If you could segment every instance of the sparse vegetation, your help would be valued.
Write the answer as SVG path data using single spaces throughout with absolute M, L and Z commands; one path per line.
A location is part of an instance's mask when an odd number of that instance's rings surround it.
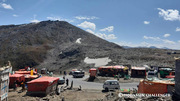
M 42 67 L 46 67 L 53 70 L 61 69 L 80 68 L 85 68 L 91 65 L 86 65 L 83 61 L 86 57 L 93 58 L 97 58 L 108 57 L 113 61 L 107 65 L 112 65 L 129 64 L 137 66 L 148 64 L 149 65 L 164 65 L 172 67 L 174 66 L 174 56 L 178 56 L 178 54 L 173 54 L 169 55 L 166 53 L 172 50 L 159 49 L 143 48 L 133 48 L 125 49 L 120 46 L 97 37 L 94 35 L 80 29 L 66 22 L 62 21 L 44 21 L 37 24 L 12 25 L 6 26 L 0 26 L 0 65 L 4 65 L 6 61 L 10 60 L 14 68 L 20 68 L 26 66 L 36 66 L 40 68 Z M 81 44 L 76 43 L 77 38 L 81 38 Z M 180 52 L 179 50 L 175 52 Z

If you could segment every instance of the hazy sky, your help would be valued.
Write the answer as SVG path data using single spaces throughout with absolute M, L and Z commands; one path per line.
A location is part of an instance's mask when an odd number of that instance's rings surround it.
M 179 15 L 180 7 L 180 0 L 0 0 L 0 25 L 18 24 L 31 23 L 31 22 L 36 23 L 40 21 L 49 20 L 60 20 L 66 21 L 89 32 L 109 41 L 122 45 L 135 47 L 140 46 L 147 46 L 166 47 L 174 49 L 180 49 L 180 13 Z

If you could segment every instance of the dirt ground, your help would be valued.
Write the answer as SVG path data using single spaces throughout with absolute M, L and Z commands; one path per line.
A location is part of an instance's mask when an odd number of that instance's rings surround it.
M 71 90 L 64 88 L 66 89 L 59 94 L 61 95 L 51 94 L 50 94 L 45 97 L 27 96 L 26 93 L 28 91 L 21 92 L 21 87 L 18 87 L 16 91 L 15 91 L 12 89 L 9 90 L 8 97 L 8 101 L 116 101 L 120 100 L 125 101 L 130 101 L 128 100 L 134 101 L 138 100 L 139 101 L 144 101 L 148 100 L 149 101 L 158 100 L 162 101 L 168 98 L 163 99 L 161 98 L 153 99 L 155 98 L 127 98 L 125 97 L 119 98 L 118 95 L 120 92 L 121 91 L 115 91 L 105 92 L 101 90 L 90 89 L 86 89 L 78 90 L 78 88 L 74 88 Z M 144 79 L 142 78 L 132 78 L 129 80 L 125 80 L 122 78 L 120 78 L 119 81 L 120 83 L 124 83 L 139 82 L 139 80 Z M 93 81 L 96 82 L 104 83 L 105 80 L 115 79 L 112 77 L 103 77 L 99 76 Z M 171 101 L 171 99 L 169 97 L 167 101 Z M 59 85 L 59 87 L 64 86 L 66 85 Z M 55 76 L 60 76 L 58 75 L 52 75 Z
M 85 89 L 80 91 L 76 88 L 75 88 L 71 90 L 66 90 L 62 92 L 61 93 L 60 95 L 52 94 L 47 95 L 46 97 L 42 97 L 28 96 L 26 95 L 26 91 L 22 92 L 21 93 L 21 89 L 20 87 L 15 91 L 12 90 L 14 89 L 10 89 L 10 92 L 8 94 L 8 101 L 63 101 L 62 99 L 64 99 L 64 101 L 106 101 L 109 99 L 108 101 L 113 101 L 115 100 L 113 99 L 118 97 L 117 96 L 118 92 L 114 91 L 112 92 L 114 93 L 113 96 L 116 96 L 116 97 L 111 97 L 107 98 L 108 95 L 110 95 L 110 92 L 103 92 L 100 90 L 87 90 Z
M 94 89 L 88 90 L 84 89 L 80 91 L 79 92 L 78 88 L 75 88 L 71 90 L 66 90 L 62 92 L 61 93 L 60 95 L 52 94 L 47 95 L 46 97 L 42 97 L 28 96 L 26 95 L 26 91 L 19 93 L 21 90 L 21 88 L 18 88 L 17 91 L 13 91 L 11 88 L 10 91 L 8 95 L 8 101 L 172 101 L 171 97 L 164 97 L 166 98 L 158 97 L 145 97 L 141 98 L 133 97 L 118 97 L 118 95 L 120 92 L 121 91 L 116 91 L 104 92 L 100 90 L 92 90 Z

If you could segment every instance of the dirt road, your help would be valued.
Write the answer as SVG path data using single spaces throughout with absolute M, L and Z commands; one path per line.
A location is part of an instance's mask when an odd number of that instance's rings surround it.
M 51 94 L 45 97 L 41 97 L 29 96 L 26 95 L 26 91 L 19 93 L 19 92 L 21 89 L 21 87 L 17 87 L 19 88 L 15 91 L 10 90 L 9 94 L 8 95 L 8 100 L 11 101 L 45 101 L 58 101 L 64 98 L 65 100 L 66 101 L 92 101 L 96 100 L 98 101 L 102 99 L 106 99 L 106 96 L 111 93 L 109 92 L 102 92 L 103 88 L 103 83 L 99 83 L 91 82 L 84 81 L 90 76 L 88 75 L 84 76 L 86 77 L 80 78 L 73 78 L 72 75 L 68 75 L 64 78 L 68 79 L 67 78 L 69 79 L 69 87 L 71 83 L 72 80 L 74 85 L 73 88 L 74 89 L 69 90 L 67 89 L 64 91 L 59 95 L 51 95 Z M 136 88 L 138 84 L 138 82 L 134 82 L 130 83 L 120 83 L 121 89 Z M 82 88 L 82 90 L 77 90 L 79 86 L 80 84 Z M 113 93 L 117 95 L 119 91 L 112 91 Z M 56 75 L 57 78 L 60 75 Z M 112 99 L 116 98 L 117 97 L 113 97 Z M 63 85 L 58 85 L 61 86 Z M 105 101 L 107 100 L 102 100 Z M 63 86 L 65 86 L 64 84 Z
M 83 89 L 93 89 L 102 90 L 103 88 L 103 83 L 89 82 L 85 81 L 85 78 L 86 80 L 89 76 L 90 75 L 86 75 L 82 78 L 73 78 L 72 75 L 68 75 L 64 78 L 68 79 L 67 78 L 69 79 L 69 84 L 70 86 L 72 80 L 73 82 L 73 86 L 75 87 L 79 87 L 80 84 L 82 88 Z M 129 89 L 136 88 L 138 87 L 136 86 L 140 83 L 138 82 L 134 82 L 130 83 L 120 83 L 120 88 L 122 89 L 126 89 L 131 88 Z

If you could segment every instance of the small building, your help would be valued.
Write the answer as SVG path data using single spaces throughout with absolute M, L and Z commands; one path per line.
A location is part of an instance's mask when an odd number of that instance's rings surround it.
M 177 98 L 175 99 L 180 100 L 180 58 L 175 58 L 175 67 L 176 65 L 175 74 L 175 93 L 174 96 L 175 94 Z
M 10 82 L 9 83 L 9 87 L 13 87 L 14 86 L 14 82 L 16 82 L 20 87 L 20 84 L 22 81 L 25 82 L 25 78 L 23 74 L 12 74 L 14 75 L 9 75 Z
M 12 67 L 10 62 L 9 61 L 9 66 L 0 67 L 0 85 L 1 89 L 0 94 L 0 100 L 3 101 L 8 101 L 8 97 L 9 83 L 9 74 L 12 70 Z
M 97 73 L 97 69 L 93 68 L 91 68 L 90 70 L 89 68 L 90 77 L 95 77 Z
M 142 77 L 142 78 L 146 77 L 146 68 L 144 67 L 131 67 L 131 77 Z
M 45 77 L 38 78 L 29 82 L 27 82 L 28 87 L 27 94 L 28 95 L 38 95 L 36 96 L 41 95 L 46 96 L 48 94 L 52 92 L 55 92 L 58 82 L 59 78 L 55 77 L 51 77 L 43 76 Z
M 138 93 L 151 94 L 161 94 L 172 93 L 173 89 L 174 89 L 175 83 L 172 79 L 172 82 L 169 78 L 169 80 L 165 79 L 164 80 L 160 80 L 156 78 L 156 80 L 148 80 L 144 79 L 146 80 L 141 80 L 138 87 Z

